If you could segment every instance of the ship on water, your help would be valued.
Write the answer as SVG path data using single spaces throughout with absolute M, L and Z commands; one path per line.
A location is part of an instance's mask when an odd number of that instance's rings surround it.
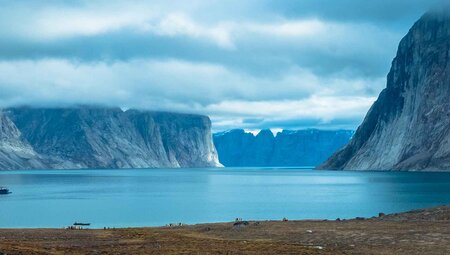
M 0 195 L 4 195 L 9 194 L 12 192 L 8 191 L 10 190 L 4 187 L 0 187 Z

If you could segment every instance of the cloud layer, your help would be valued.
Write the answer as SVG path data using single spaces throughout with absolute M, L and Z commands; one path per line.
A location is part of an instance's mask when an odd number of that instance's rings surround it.
M 355 0 L 347 0 L 337 3 L 326 1 L 196 1 L 85 1 L 14 1 L 0 6 L 0 108 L 22 104 L 41 105 L 101 104 L 148 109 L 199 113 L 211 116 L 215 131 L 239 127 L 251 129 L 270 128 L 356 128 L 375 98 L 385 85 L 385 77 L 399 41 L 415 20 L 426 10 L 439 5 L 441 1 L 379 1 L 368 3 Z

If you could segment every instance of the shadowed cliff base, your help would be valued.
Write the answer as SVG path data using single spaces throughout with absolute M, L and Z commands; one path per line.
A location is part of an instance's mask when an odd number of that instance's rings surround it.
M 442 206 L 396 214 L 382 215 L 368 219 L 359 218 L 347 220 L 326 221 L 322 220 L 288 221 L 270 221 L 230 223 L 203 224 L 189 226 L 173 227 L 85 230 L 45 229 L 0 229 L 0 252 L 8 254 L 409 254 L 450 254 L 450 207 Z

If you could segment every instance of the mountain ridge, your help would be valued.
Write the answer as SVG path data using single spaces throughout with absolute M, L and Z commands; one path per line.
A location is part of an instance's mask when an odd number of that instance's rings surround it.
M 213 134 L 215 146 L 218 152 L 220 162 L 225 166 L 263 166 L 281 167 L 284 166 L 315 166 L 323 161 L 337 149 L 347 143 L 353 134 L 353 131 L 347 130 L 320 130 L 316 129 L 296 130 L 284 130 L 275 135 L 268 129 L 263 129 L 256 135 L 246 132 L 242 129 L 236 129 Z

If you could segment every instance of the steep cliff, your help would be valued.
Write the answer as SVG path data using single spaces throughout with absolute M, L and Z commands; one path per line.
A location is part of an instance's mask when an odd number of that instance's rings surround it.
M 38 153 L 36 153 L 28 142 L 24 140 L 20 132 L 11 120 L 5 115 L 0 111 L 0 169 L 16 169 L 21 168 L 25 169 L 34 168 L 43 168 L 44 166 Z
M 369 111 L 363 122 L 348 145 L 334 155 L 318 168 L 323 169 L 378 170 L 450 170 L 450 19 L 449 9 L 427 13 L 419 19 L 401 41 L 387 78 L 387 85 Z
M 214 142 L 218 152 L 220 162 L 226 166 L 315 166 L 320 163 L 328 157 L 336 150 L 345 145 L 350 139 L 354 132 L 345 130 L 333 131 L 317 130 L 313 129 L 305 130 L 291 131 L 285 130 L 274 136 L 270 130 L 263 130 L 255 136 L 240 129 L 238 129 L 214 134 Z
M 21 132 L 23 137 L 42 158 L 48 168 L 144 168 L 167 167 L 200 167 L 219 166 L 217 154 L 211 140 L 211 124 L 208 116 L 129 110 L 125 112 L 118 108 L 86 107 L 64 108 L 34 108 L 22 107 L 7 109 L 5 112 Z M 26 165 L 9 168 L 34 168 Z
M 162 148 L 171 165 L 178 167 L 202 167 L 209 166 L 214 167 L 221 166 L 219 162 L 216 150 L 213 143 L 211 129 L 211 120 L 206 116 L 187 114 L 180 114 L 164 112 L 150 112 L 130 110 L 125 113 L 132 121 L 149 148 Z M 151 143 L 158 143 L 153 147 Z M 162 153 L 159 150 L 158 154 Z

